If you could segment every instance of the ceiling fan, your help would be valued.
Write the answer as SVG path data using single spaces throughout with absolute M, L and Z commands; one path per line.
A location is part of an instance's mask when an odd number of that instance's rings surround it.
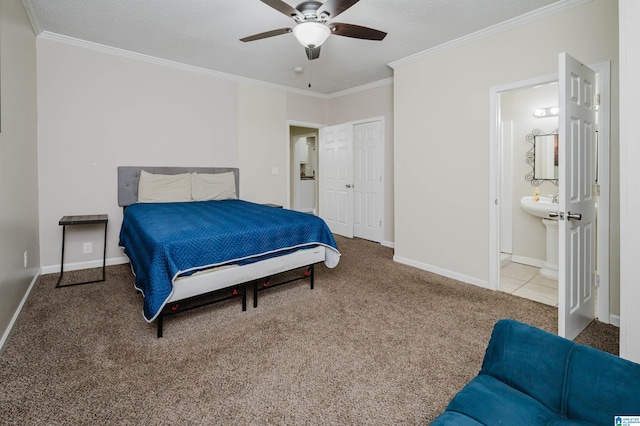
M 265 32 L 242 38 L 241 41 L 248 42 L 293 32 L 294 36 L 304 47 L 309 60 L 317 59 L 320 54 L 320 47 L 331 34 L 354 38 L 379 41 L 385 39 L 386 33 L 375 29 L 346 23 L 328 22 L 358 2 L 360 0 L 328 0 L 324 3 L 312 0 L 302 2 L 294 8 L 281 0 L 259 0 L 274 9 L 292 18 L 296 24 L 291 28 L 282 28 Z

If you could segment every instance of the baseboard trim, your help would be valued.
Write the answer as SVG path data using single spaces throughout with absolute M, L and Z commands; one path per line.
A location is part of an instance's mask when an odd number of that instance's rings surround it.
M 544 267 L 545 261 L 543 260 L 527 257 L 522 256 L 512 255 L 511 262 L 516 263 L 523 264 L 539 268 L 540 268 Z
M 395 243 L 391 241 L 383 240 L 381 243 L 381 245 L 389 248 L 395 248 Z
M 66 263 L 65 262 L 64 269 L 65 272 L 72 271 L 95 268 L 102 267 L 103 263 L 104 262 L 100 259 L 96 260 L 88 261 L 84 262 Z M 129 263 L 129 259 L 124 256 L 123 257 L 111 258 L 106 259 L 106 265 L 109 266 Z M 60 273 L 60 264 L 44 266 L 41 268 L 42 274 Z
M 620 316 L 611 314 L 609 317 L 609 323 L 619 328 L 620 328 Z
M 41 274 L 41 269 L 39 268 L 36 273 L 22 299 L 11 320 L 2 336 L 0 340 L 0 356 L 4 349 L 6 343 L 9 339 L 10 334 L 29 295 L 31 291 L 37 280 Z
M 469 276 L 445 269 L 430 265 L 410 259 L 394 255 L 393 260 L 396 262 L 437 274 L 446 277 L 484 288 L 490 289 L 488 281 Z

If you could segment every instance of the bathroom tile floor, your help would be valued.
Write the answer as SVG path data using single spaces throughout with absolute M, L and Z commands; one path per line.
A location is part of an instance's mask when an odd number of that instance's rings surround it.
M 552 306 L 558 306 L 558 281 L 545 278 L 539 274 L 539 268 L 514 262 L 510 262 L 501 268 L 500 285 L 500 291 L 506 292 L 516 296 L 525 298 Z

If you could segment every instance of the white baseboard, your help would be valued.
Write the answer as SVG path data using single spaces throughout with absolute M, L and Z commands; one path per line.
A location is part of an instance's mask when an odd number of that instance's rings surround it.
M 394 255 L 393 260 L 400 263 L 440 275 L 446 277 L 484 288 L 490 289 L 488 281 L 482 280 L 452 271 L 426 264 L 399 256 Z
M 69 263 L 65 263 L 64 268 L 64 272 L 79 270 L 95 268 L 102 267 L 103 263 L 104 262 L 101 259 L 83 262 Z M 122 257 L 112 258 L 106 259 L 106 265 L 109 266 L 129 263 L 129 259 L 123 255 Z M 55 265 L 43 266 L 41 270 L 41 274 L 60 273 L 60 264 Z
M 511 261 L 515 263 L 523 264 L 539 268 L 543 267 L 545 263 L 545 260 L 543 260 L 527 257 L 522 256 L 512 255 Z
M 0 340 L 0 355 L 3 351 L 5 345 L 8 340 L 9 336 L 16 321 L 30 293 L 38 278 L 41 274 L 41 269 L 38 269 L 22 299 L 11 320 L 8 326 L 2 336 Z
M 611 314 L 609 318 L 609 322 L 610 324 L 620 328 L 620 316 Z
M 395 243 L 391 241 L 383 240 L 381 243 L 381 245 L 389 248 L 395 248 Z

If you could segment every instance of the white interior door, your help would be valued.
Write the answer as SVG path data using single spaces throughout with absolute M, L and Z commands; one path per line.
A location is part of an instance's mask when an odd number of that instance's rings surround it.
M 594 102 L 595 88 L 595 72 L 564 52 L 559 55 L 559 104 L 560 108 L 559 127 L 559 187 L 560 191 L 559 208 L 559 290 L 558 335 L 573 339 L 595 318 L 595 237 L 596 233 L 595 220 L 595 195 L 594 197 L 596 141 L 595 137 L 596 125 Z
M 381 152 L 382 148 L 382 121 L 377 121 L 353 125 L 353 131 L 354 139 L 353 143 L 354 161 L 353 182 L 354 204 L 354 221 L 353 236 L 377 242 L 382 242 L 382 210 L 383 206 L 382 199 L 382 157 Z
M 353 124 L 343 124 L 319 129 L 320 144 L 319 152 L 320 156 L 319 163 L 319 215 L 327 224 L 332 232 L 349 238 L 353 237 L 354 218 L 353 205 Z

